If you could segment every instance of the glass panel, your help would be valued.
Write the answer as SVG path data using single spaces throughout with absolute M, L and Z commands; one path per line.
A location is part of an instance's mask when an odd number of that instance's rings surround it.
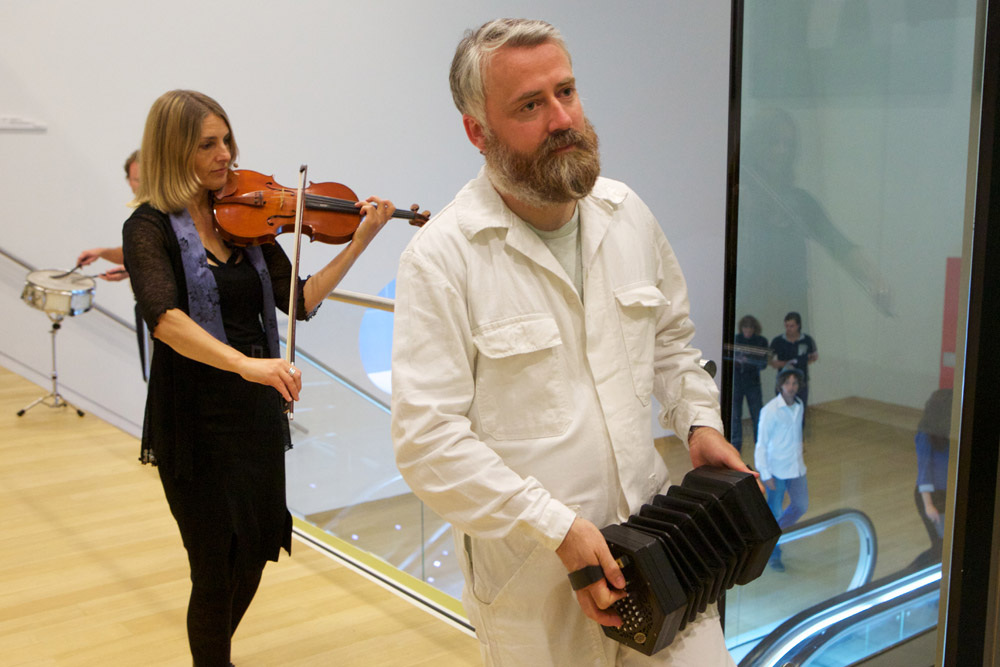
M 728 360 L 734 364 L 732 438 L 749 464 L 771 470 L 773 478 L 807 478 L 807 509 L 800 521 L 840 509 L 859 509 L 872 519 L 878 546 L 875 580 L 940 561 L 955 357 L 971 114 L 975 85 L 976 0 L 748 0 L 744 3 L 738 217 L 734 341 Z M 831 533 L 783 545 L 780 561 L 762 579 L 727 597 L 726 630 L 731 647 L 844 590 L 839 577 L 855 567 L 858 551 Z M 797 435 L 787 401 L 778 395 L 778 366 L 798 367 L 795 384 L 804 409 L 802 436 Z M 888 623 L 908 628 L 906 610 L 887 611 Z M 805 472 L 795 463 L 800 446 Z M 797 518 L 785 514 L 786 531 Z
M 295 363 L 303 372 L 303 399 L 296 405 L 292 428 L 293 449 L 286 456 L 287 494 L 289 509 L 296 516 L 456 598 L 461 595 L 462 577 L 452 544 L 450 526 L 426 509 L 410 491 L 396 468 L 389 428 L 389 409 L 383 399 L 313 359 L 306 350 L 299 347 Z M 328 319 L 337 319 L 338 311 L 358 307 L 340 303 L 325 303 L 322 311 Z

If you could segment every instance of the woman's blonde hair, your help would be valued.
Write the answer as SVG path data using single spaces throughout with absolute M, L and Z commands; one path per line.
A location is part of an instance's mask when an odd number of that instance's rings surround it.
M 160 211 L 171 213 L 183 210 L 197 194 L 201 186 L 194 169 L 195 155 L 200 140 L 203 120 L 213 114 L 220 117 L 226 124 L 230 134 L 229 147 L 231 154 L 230 167 L 234 164 L 239 153 L 227 113 L 214 99 L 197 91 L 183 90 L 172 90 L 160 96 L 153 104 L 147 117 L 139 155 L 141 179 L 134 204 L 148 203 Z

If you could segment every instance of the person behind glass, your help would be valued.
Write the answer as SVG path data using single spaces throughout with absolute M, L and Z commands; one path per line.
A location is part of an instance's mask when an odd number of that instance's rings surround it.
M 803 406 L 803 421 L 805 417 L 805 410 L 808 404 L 809 384 L 809 365 L 818 361 L 818 353 L 816 344 L 813 338 L 807 334 L 802 334 L 802 321 L 799 313 L 793 311 L 786 314 L 784 321 L 785 333 L 772 339 L 769 350 L 772 356 L 769 364 L 779 370 L 789 366 L 797 368 L 802 372 L 798 396 Z M 777 394 L 780 390 L 780 384 L 776 389 Z
M 928 399 L 919 423 L 915 439 L 917 459 L 917 482 L 914 494 L 915 503 L 930 539 L 930 548 L 918 556 L 914 562 L 914 566 L 923 567 L 941 562 L 944 530 L 944 520 L 950 441 L 953 389 L 937 389 Z
M 142 178 L 136 200 L 138 206 L 123 227 L 124 258 L 137 300 L 155 339 L 143 429 L 141 461 L 156 464 L 171 512 L 176 519 L 190 563 L 192 587 L 187 616 L 189 644 L 196 666 L 229 665 L 231 638 L 256 592 L 266 560 L 277 560 L 281 547 L 290 552 L 291 518 L 285 503 L 284 452 L 291 446 L 284 404 L 300 397 L 301 372 L 279 357 L 275 307 L 286 309 L 293 279 L 298 283 L 298 318 L 307 320 L 345 274 L 394 211 L 392 203 L 372 197 L 358 205 L 364 218 L 349 244 L 307 281 L 292 276 L 290 263 L 278 243 L 240 249 L 225 242 L 214 224 L 212 193 L 223 187 L 238 155 L 237 144 L 227 114 L 215 100 L 197 91 L 173 90 L 156 99 L 148 115 L 140 154 Z
M 694 620 L 662 651 L 649 658 L 606 637 L 599 624 L 621 626 L 612 604 L 623 597 L 624 578 L 597 526 L 620 523 L 669 485 L 668 471 L 653 445 L 651 409 L 654 393 L 664 407 L 659 421 L 689 442 L 691 462 L 747 470 L 737 451 L 723 438 L 717 386 L 699 364 L 701 354 L 689 344 L 694 334 L 684 279 L 677 261 L 652 212 L 627 185 L 601 177 L 596 135 L 584 114 L 567 48 L 558 30 L 543 21 L 499 18 L 465 34 L 453 58 L 449 82 L 469 141 L 485 156 L 485 167 L 439 215 L 417 233 L 401 257 L 397 283 L 392 372 L 392 431 L 397 465 L 413 492 L 451 524 L 465 579 L 463 603 L 476 630 L 484 661 L 490 665 L 732 665 L 714 606 Z M 601 565 L 606 578 L 573 593 L 567 574 L 589 565 Z
M 761 412 L 755 447 L 755 464 L 766 489 L 768 504 L 782 531 L 795 524 L 808 509 L 808 489 L 803 455 L 802 414 L 805 404 L 797 397 L 804 373 L 793 365 L 786 365 L 779 373 L 777 378 L 778 394 L 766 404 Z M 784 571 L 780 547 L 775 547 L 770 560 L 771 567 L 779 571 Z M 789 505 L 782 510 L 786 492 L 789 498 Z
M 768 340 L 761 335 L 761 325 L 753 315 L 746 315 L 740 320 L 733 350 L 734 370 L 731 427 L 731 443 L 738 451 L 742 450 L 742 410 L 745 397 L 755 440 L 757 426 L 762 405 L 762 396 L 760 371 L 768 365 Z
M 108 281 L 120 281 L 128 278 L 128 273 L 123 265 L 124 263 L 122 245 L 111 247 L 98 247 L 81 252 L 76 261 L 78 266 L 86 266 L 94 262 L 98 259 L 103 259 L 118 265 L 113 268 L 99 274 L 98 277 Z M 139 184 L 139 151 L 135 150 L 129 155 L 124 164 L 126 179 L 133 194 L 137 195 Z
M 810 264 L 809 257 L 819 250 L 830 257 L 838 268 L 862 288 L 876 309 L 885 316 L 892 315 L 892 297 L 890 286 L 865 248 L 850 240 L 831 219 L 820 200 L 799 184 L 797 169 L 802 153 L 800 131 L 795 117 L 785 109 L 763 108 L 745 116 L 741 140 L 739 186 L 738 260 L 736 264 L 736 308 L 738 312 L 751 312 L 767 323 L 774 321 L 793 303 L 809 322 L 810 280 L 815 280 L 815 266 Z M 775 257 L 781 257 L 780 265 L 774 262 Z

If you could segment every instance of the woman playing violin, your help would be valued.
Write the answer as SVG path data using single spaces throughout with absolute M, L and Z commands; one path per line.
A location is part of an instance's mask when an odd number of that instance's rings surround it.
M 358 204 L 363 218 L 349 245 L 306 281 L 293 277 L 289 260 L 278 244 L 241 248 L 226 243 L 214 224 L 213 193 L 225 185 L 238 151 L 228 116 L 216 101 L 196 91 L 174 90 L 159 97 L 149 111 L 140 152 L 142 178 L 135 202 L 138 206 L 123 227 L 124 257 L 139 307 L 155 338 L 143 430 L 141 461 L 157 465 L 168 503 L 178 525 L 190 562 L 192 585 L 187 617 L 189 642 L 195 666 L 229 666 L 231 637 L 254 596 L 267 560 L 277 560 L 281 547 L 290 550 L 292 520 L 285 503 L 284 451 L 291 445 L 284 403 L 299 398 L 302 378 L 297 368 L 279 358 L 275 306 L 286 310 L 292 285 L 298 285 L 298 319 L 308 319 L 337 284 L 393 213 L 393 204 L 374 197 Z

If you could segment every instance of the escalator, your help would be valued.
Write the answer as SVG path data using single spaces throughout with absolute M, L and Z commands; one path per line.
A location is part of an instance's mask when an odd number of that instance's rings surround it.
M 937 626 L 941 570 L 939 564 L 919 570 L 891 575 L 803 611 L 776 628 L 739 663 L 741 667 L 842 667 L 859 663 L 869 657 L 889 650 L 927 632 L 933 631 Z
M 836 525 L 849 522 L 857 528 L 860 548 L 856 568 L 846 590 L 813 605 L 779 622 L 761 626 L 756 630 L 731 639 L 728 643 L 740 667 L 844 667 L 848 665 L 875 664 L 875 658 L 880 655 L 886 665 L 915 664 L 910 658 L 902 662 L 891 654 L 920 639 L 932 639 L 937 624 L 941 572 L 940 563 L 919 569 L 910 568 L 871 582 L 877 553 L 874 530 L 864 514 L 853 510 L 840 510 L 802 523 L 782 536 L 782 544 L 815 535 Z M 928 666 L 933 658 L 923 649 Z

